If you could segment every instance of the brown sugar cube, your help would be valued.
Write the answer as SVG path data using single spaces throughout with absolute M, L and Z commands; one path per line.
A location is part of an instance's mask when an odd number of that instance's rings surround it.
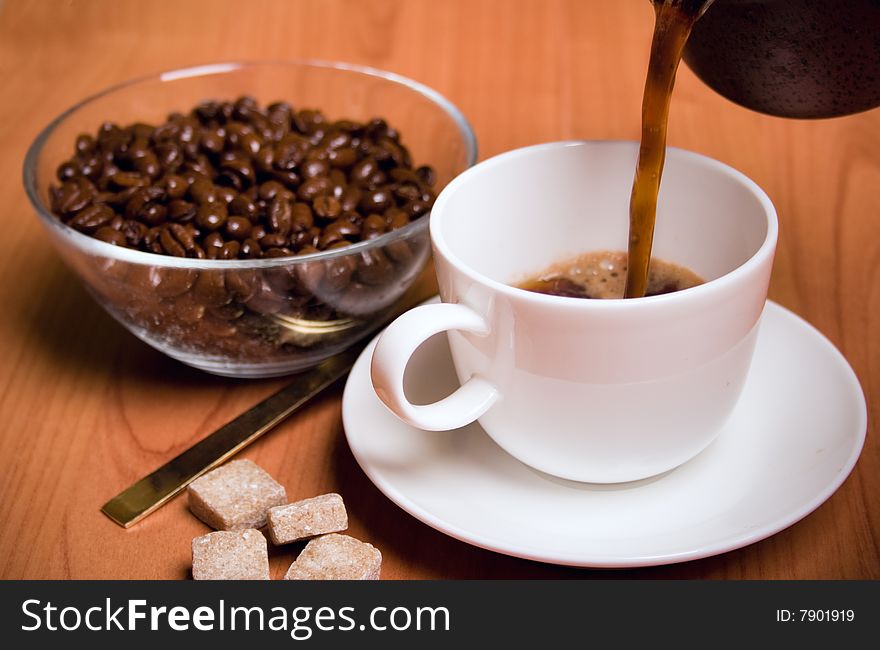
M 379 580 L 382 559 L 380 551 L 373 546 L 346 535 L 329 534 L 316 538 L 309 542 L 296 560 L 292 563 L 285 576 L 285 580 Z
M 200 519 L 213 528 L 220 530 L 243 530 L 249 528 L 261 528 L 266 524 L 268 508 L 287 503 L 285 488 L 251 460 L 236 460 L 228 463 L 208 473 L 191 483 L 188 488 L 188 500 L 191 511 Z
M 268 530 L 270 538 L 275 545 L 284 544 L 321 535 L 345 530 L 348 526 L 347 514 L 341 495 L 334 493 L 329 493 L 282 506 L 273 507 L 268 512 Z
M 248 529 L 241 531 L 218 531 L 194 538 L 192 542 L 192 572 L 194 580 L 269 580 L 269 568 L 266 538 L 258 530 Z

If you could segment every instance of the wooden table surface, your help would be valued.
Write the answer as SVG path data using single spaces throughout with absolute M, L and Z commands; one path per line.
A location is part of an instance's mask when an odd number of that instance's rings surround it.
M 373 65 L 420 80 L 449 97 L 472 120 L 482 158 L 523 145 L 569 138 L 636 139 L 652 19 L 648 0 L 284 0 L 247 3 L 227 0 L 47 1 L 6 0 L 0 4 L 0 195 L 7 197 L 0 219 L 0 578 L 185 578 L 189 574 L 191 537 L 208 532 L 178 498 L 131 530 L 122 530 L 98 511 L 102 502 L 280 386 L 281 380 L 239 381 L 208 376 L 173 361 L 136 340 L 99 308 L 45 242 L 20 182 L 23 155 L 37 132 L 63 109 L 110 84 L 148 73 L 220 60 L 315 58 Z M 721 99 L 682 68 L 673 100 L 669 143 L 713 156 L 743 171 L 766 190 L 780 211 L 781 237 L 769 297 L 810 321 L 844 353 L 860 378 L 869 403 L 868 440 L 853 474 L 823 506 L 800 522 L 770 538 L 737 551 L 682 564 L 623 571 L 595 571 L 547 565 L 500 555 L 459 542 L 415 520 L 384 497 L 361 472 L 345 443 L 340 415 L 341 388 L 332 389 L 243 453 L 282 481 L 292 498 L 339 490 L 348 502 L 352 535 L 376 544 L 384 554 L 384 578 L 706 578 L 880 579 L 880 445 L 875 424 L 880 414 L 880 226 L 880 111 L 815 122 L 782 120 L 753 113 Z M 291 550 L 272 551 L 272 576 L 281 577 L 292 557 Z

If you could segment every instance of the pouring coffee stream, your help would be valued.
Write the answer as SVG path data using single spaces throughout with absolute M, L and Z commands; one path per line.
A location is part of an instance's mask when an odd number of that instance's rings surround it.
M 750 110 L 787 118 L 827 118 L 847 115 L 880 106 L 880 3 L 876 0 L 845 0 L 833 3 L 821 0 L 651 0 L 655 13 L 655 24 L 643 99 L 641 145 L 631 199 L 626 298 L 645 296 L 650 261 L 658 195 L 666 148 L 666 134 L 670 101 L 678 66 L 682 58 L 700 79 L 721 95 Z
M 627 277 L 624 298 L 642 297 L 646 294 L 656 214 L 657 201 L 666 151 L 666 137 L 670 102 L 676 74 L 686 44 L 694 24 L 715 0 L 654 0 L 655 24 L 644 91 L 642 109 L 641 146 L 631 195 Z

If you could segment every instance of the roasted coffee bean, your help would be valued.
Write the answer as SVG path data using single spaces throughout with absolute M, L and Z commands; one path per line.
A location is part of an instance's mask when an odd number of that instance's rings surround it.
M 183 161 L 183 153 L 181 148 L 176 142 L 162 142 L 155 147 L 155 153 L 160 164 L 167 172 L 174 172 L 179 168 Z
M 71 180 L 78 176 L 82 172 L 78 165 L 73 161 L 66 161 L 57 168 L 56 175 L 59 181 L 63 182 Z
M 423 201 L 413 201 L 404 205 L 403 209 L 409 216 L 412 221 L 430 211 L 431 205 Z
M 273 170 L 270 172 L 270 176 L 277 181 L 292 189 L 298 188 L 302 179 L 295 170 Z
M 237 216 L 231 216 L 226 220 L 224 232 L 227 236 L 235 240 L 243 241 L 249 237 L 252 227 L 250 220 L 245 217 Z
M 342 211 L 342 206 L 337 198 L 326 196 L 319 196 L 312 202 L 312 206 L 315 215 L 323 219 L 327 219 L 331 220 L 337 218 Z
M 253 259 L 261 257 L 262 251 L 260 244 L 253 239 L 247 239 L 241 244 L 240 251 L 240 257 L 247 259 Z
M 328 161 L 333 167 L 340 168 L 346 168 L 357 162 L 357 153 L 355 149 L 351 147 L 346 147 L 344 148 L 331 150 L 328 155 Z
M 167 207 L 167 217 L 173 221 L 181 223 L 187 223 L 192 221 L 196 215 L 198 210 L 197 206 L 193 203 L 182 200 L 172 200 Z
M 206 204 L 216 201 L 216 189 L 214 185 L 209 179 L 199 176 L 194 179 L 190 185 L 189 190 L 189 195 L 192 200 L 199 204 Z
M 258 104 L 254 98 L 250 96 L 241 96 L 233 104 L 232 118 L 243 121 L 247 121 L 250 116 L 258 110 Z
M 229 214 L 248 218 L 249 220 L 254 221 L 258 218 L 258 209 L 254 201 L 244 194 L 237 194 L 228 205 Z
M 271 233 L 263 236 L 259 241 L 260 245 L 263 249 L 283 247 L 288 243 L 289 239 L 285 234 L 277 233 Z
M 92 204 L 75 214 L 67 223 L 72 227 L 82 232 L 90 233 L 94 233 L 100 228 L 106 226 L 112 221 L 115 215 L 114 211 L 106 205 L 102 204 Z
M 125 129 L 130 132 L 134 141 L 143 141 L 145 142 L 150 140 L 155 129 L 155 126 L 140 122 L 136 122 Z
M 374 249 L 357 254 L 357 278 L 366 285 L 375 286 L 385 285 L 393 279 L 394 273 L 394 266 L 385 254 L 380 249 Z
M 180 245 L 182 245 L 188 257 L 199 257 L 198 253 L 199 247 L 196 240 L 197 232 L 192 225 L 184 225 L 177 223 L 171 223 L 166 226 L 166 228 Z
M 409 183 L 418 186 L 423 183 L 416 173 L 412 169 L 404 167 L 396 167 L 390 170 L 389 175 L 390 179 L 398 183 Z
M 361 233 L 361 227 L 356 223 L 344 218 L 340 218 L 325 227 L 318 243 L 318 248 L 323 250 L 333 243 L 344 240 L 351 240 L 357 238 Z
M 238 190 L 245 189 L 254 183 L 256 179 L 256 174 L 252 165 L 248 158 L 244 155 L 233 155 L 224 158 L 220 166 L 221 173 L 231 174 L 240 181 L 236 186 Z
M 338 123 L 336 123 L 333 130 L 328 133 L 321 143 L 329 150 L 351 147 L 351 136 L 347 131 L 338 128 Z
M 147 230 L 144 237 L 144 245 L 148 251 L 160 254 L 164 254 L 159 238 L 161 233 L 161 227 L 152 227 Z
M 267 215 L 266 219 L 268 228 L 272 233 L 276 233 L 286 238 L 292 227 L 292 209 L 291 204 L 280 195 L 276 195 L 270 200 L 267 210 Z
M 243 184 L 241 178 L 233 172 L 228 170 L 223 170 L 214 178 L 219 187 L 229 188 L 240 192 L 243 188 Z
M 236 145 L 249 155 L 254 155 L 258 153 L 262 146 L 262 141 L 260 137 L 254 133 L 247 133 L 242 136 L 240 142 Z
M 283 310 L 285 306 L 285 300 L 281 297 L 267 285 L 261 287 L 253 296 L 244 302 L 249 310 L 258 314 L 269 315 L 276 314 Z M 257 337 L 267 334 L 264 322 L 256 323 L 247 321 L 245 316 L 240 321 L 240 325 L 247 331 L 252 329 L 252 334 Z
M 357 262 L 352 256 L 344 255 L 326 262 L 325 268 L 321 284 L 321 289 L 331 292 L 337 292 L 341 291 L 347 287 L 357 267 Z
M 222 236 L 219 232 L 212 232 L 204 238 L 203 243 L 205 253 L 208 259 L 216 259 L 225 242 Z
M 81 134 L 76 138 L 75 145 L 75 149 L 78 154 L 89 154 L 95 151 L 96 145 L 94 138 L 87 134 Z
M 325 273 L 325 266 L 323 262 L 318 261 L 312 262 L 301 262 L 296 264 L 295 269 L 301 285 L 306 291 L 311 292 L 317 291 Z M 320 252 L 316 249 L 311 247 L 307 247 L 297 252 L 297 256 L 309 255 Z
M 215 191 L 216 200 L 220 202 L 224 203 L 228 206 L 231 202 L 238 194 L 232 187 L 216 186 Z
M 167 215 L 167 208 L 162 204 L 155 202 L 150 202 L 143 207 L 138 213 L 136 217 L 149 226 L 154 226 L 159 225 L 165 222 Z
M 314 221 L 311 207 L 307 203 L 296 202 L 291 207 L 292 230 L 295 232 L 301 232 L 312 228 Z
M 394 196 L 398 199 L 404 202 L 411 201 L 421 200 L 423 192 L 418 185 L 410 183 L 401 183 L 393 191 Z
M 158 177 L 162 169 L 157 157 L 152 151 L 147 150 L 135 159 L 134 165 L 134 169 L 143 175 L 152 178 Z M 83 173 L 90 175 L 84 168 Z
M 352 211 L 356 210 L 363 195 L 362 190 L 355 186 L 349 185 L 343 192 L 341 197 L 339 198 L 341 206 L 344 211 Z
M 184 177 L 174 174 L 165 175 L 159 185 L 165 190 L 165 195 L 171 200 L 182 199 L 188 190 L 189 185 Z
M 315 226 L 313 226 L 307 230 L 295 233 L 291 238 L 291 242 L 295 249 L 299 250 L 306 246 L 311 247 L 317 247 L 318 242 L 321 234 L 321 229 Z
M 107 197 L 105 202 L 112 206 L 118 210 L 123 210 L 128 201 L 135 193 L 142 188 L 132 187 L 113 193 L 108 193 Z
M 81 174 L 94 182 L 100 181 L 104 167 L 104 161 L 97 155 L 93 155 L 79 161 L 79 170 Z
M 218 252 L 217 259 L 230 260 L 239 258 L 240 248 L 240 244 L 236 241 L 229 241 L 224 243 L 222 247 Z
M 120 171 L 112 175 L 110 179 L 112 185 L 119 189 L 123 189 L 133 187 L 147 187 L 150 183 L 149 178 L 137 172 L 129 171 L 130 172 Z
M 330 186 L 328 194 L 338 199 L 341 198 L 347 185 L 347 180 L 344 172 L 339 169 L 332 169 L 328 175 L 330 182 Z
M 368 190 L 375 190 L 384 185 L 388 182 L 387 175 L 381 170 L 376 170 L 367 180 L 364 185 L 364 188 Z
M 302 133 L 313 133 L 322 125 L 326 122 L 326 119 L 320 111 L 306 109 L 296 112 L 293 118 L 294 126 Z
M 297 197 L 303 201 L 310 202 L 319 196 L 325 194 L 330 190 L 331 182 L 329 178 L 325 176 L 320 176 L 307 179 L 300 185 L 297 191 Z
M 264 144 L 254 157 L 254 164 L 257 170 L 264 173 L 268 173 L 273 169 L 274 161 L 274 148 L 272 145 Z
M 94 235 L 95 238 L 108 243 L 119 246 L 127 246 L 127 241 L 125 235 L 119 231 L 108 226 L 97 229 Z
M 385 233 L 387 229 L 386 217 L 375 214 L 371 214 L 364 221 L 361 228 L 361 235 L 363 239 L 371 239 Z
M 390 208 L 384 212 L 384 218 L 388 229 L 392 231 L 410 224 L 410 217 L 404 210 L 397 208 Z
M 298 275 L 294 267 L 277 267 L 263 270 L 263 277 L 266 284 L 274 291 L 284 297 L 292 295 L 298 295 L 304 293 L 303 288 L 299 287 Z M 265 257 L 285 257 L 284 249 L 280 248 L 273 248 L 266 251 Z
M 137 267 L 147 269 L 148 280 L 149 284 L 159 297 L 173 297 L 178 296 L 190 290 L 200 273 L 194 269 L 187 269 L 156 267 Z
M 377 161 L 374 158 L 368 157 L 361 160 L 353 166 L 350 172 L 350 177 L 353 183 L 366 183 L 371 176 L 379 169 Z
M 258 194 L 259 199 L 266 201 L 272 200 L 276 195 L 285 191 L 285 186 L 274 180 L 263 182 L 259 187 Z
M 366 214 L 376 213 L 380 213 L 392 205 L 393 201 L 391 194 L 387 189 L 377 189 L 370 192 L 365 193 L 359 204 L 359 208 Z
M 201 132 L 200 144 L 201 148 L 209 153 L 218 154 L 224 150 L 225 146 L 225 130 L 221 127 L 205 130 Z
M 415 169 L 416 174 L 426 186 L 434 186 L 436 183 L 436 177 L 435 172 L 432 167 L 426 166 L 421 166 Z
M 117 125 L 109 122 L 104 122 L 99 128 L 97 138 L 98 145 L 105 151 L 116 151 L 129 142 L 131 138 L 131 134 L 124 131 Z
M 162 197 L 162 190 L 157 187 L 145 187 L 143 188 L 135 188 L 128 199 L 125 204 L 125 217 L 128 219 L 140 219 L 142 214 L 150 204 L 158 200 Z M 150 225 L 158 225 L 158 223 L 151 223 Z
M 246 302 L 260 290 L 261 282 L 258 271 L 251 269 L 232 269 L 226 271 L 225 279 L 227 288 L 234 299 L 242 302 Z
M 59 189 L 55 191 L 52 201 L 52 206 L 53 210 L 65 217 L 82 209 L 91 202 L 93 195 L 89 192 L 85 186 L 77 179 L 63 183 Z
M 203 270 L 199 274 L 193 285 L 192 294 L 196 301 L 202 305 L 216 307 L 227 304 L 233 299 L 226 290 L 223 271 L 215 270 Z
M 177 257 L 186 257 L 186 250 L 182 244 L 177 239 L 170 229 L 170 226 L 161 227 L 159 239 L 162 249 L 165 254 Z
M 198 118 L 201 123 L 206 124 L 217 121 L 222 116 L 221 111 L 221 106 L 220 102 L 211 100 L 200 103 L 193 111 L 194 116 Z
M 124 220 L 121 231 L 129 245 L 133 247 L 139 247 L 146 235 L 148 229 L 146 225 L 136 220 Z
M 398 265 L 410 265 L 415 257 L 415 254 L 408 241 L 402 240 L 396 240 L 389 243 L 383 247 L 383 252 Z
M 373 118 L 366 123 L 366 131 L 373 139 L 384 135 L 388 132 L 388 126 L 385 120 L 380 118 Z
M 211 202 L 200 205 L 197 212 L 196 221 L 199 227 L 209 232 L 215 231 L 219 229 L 225 224 L 228 214 L 226 204 L 221 202 Z
M 264 250 L 263 255 L 264 258 L 273 258 L 291 256 L 293 255 L 293 251 L 285 247 L 272 247 Z
M 294 168 L 305 159 L 311 147 L 309 141 L 300 135 L 293 133 L 289 133 L 282 138 L 275 146 L 273 150 L 274 167 L 283 170 L 289 170 Z
M 387 152 L 390 158 L 396 166 L 402 166 L 409 167 L 411 163 L 408 151 L 393 139 L 386 137 L 384 137 L 379 140 L 381 149 Z

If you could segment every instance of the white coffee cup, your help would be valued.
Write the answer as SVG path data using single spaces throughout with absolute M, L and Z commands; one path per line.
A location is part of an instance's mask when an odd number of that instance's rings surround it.
M 457 177 L 440 193 L 431 213 L 430 231 L 441 303 L 414 308 L 393 322 L 380 337 L 372 359 L 371 378 L 379 398 L 403 421 L 425 430 L 448 430 L 476 421 L 508 453 L 536 469 L 570 480 L 602 483 L 632 481 L 668 471 L 696 456 L 713 441 L 737 403 L 749 368 L 769 282 L 777 238 L 777 220 L 773 203 L 755 183 L 729 166 L 692 152 L 668 149 L 659 202 L 653 256 L 688 267 L 707 280 L 705 284 L 671 294 L 628 300 L 594 300 L 542 295 L 510 286 L 556 262 L 590 251 L 627 249 L 629 198 L 638 149 L 637 142 L 552 142 L 504 153 L 479 164 Z M 447 330 L 454 365 L 462 386 L 446 398 L 429 405 L 411 404 L 404 392 L 404 371 L 411 354 L 430 336 Z

